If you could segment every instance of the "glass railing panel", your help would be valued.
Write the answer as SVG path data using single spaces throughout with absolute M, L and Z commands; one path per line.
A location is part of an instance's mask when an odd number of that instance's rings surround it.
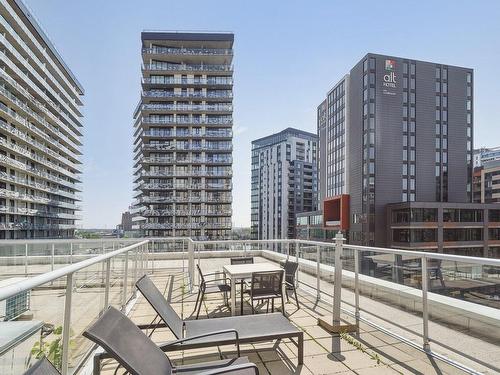
M 69 358 L 69 374 L 73 373 L 81 362 L 85 359 L 86 354 L 93 344 L 88 340 L 82 336 L 83 332 L 98 319 L 104 308 L 105 290 L 105 282 L 106 278 L 105 271 L 105 262 L 100 262 L 83 269 L 73 274 L 73 284 L 70 333 Z

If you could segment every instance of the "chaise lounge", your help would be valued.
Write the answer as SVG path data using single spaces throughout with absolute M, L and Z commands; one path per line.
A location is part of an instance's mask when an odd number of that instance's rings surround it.
M 303 332 L 296 327 L 284 316 L 280 313 L 227 317 L 198 320 L 182 320 L 148 276 L 144 275 L 136 282 L 136 286 L 156 312 L 164 324 L 140 325 L 140 329 L 154 329 L 158 327 L 168 327 L 178 340 L 222 331 L 235 330 L 238 334 L 240 343 L 252 343 L 285 339 L 291 339 L 298 348 L 298 365 L 303 364 Z M 225 333 L 192 340 L 188 342 L 174 343 L 165 347 L 164 350 L 179 350 L 233 344 L 235 340 L 234 334 Z

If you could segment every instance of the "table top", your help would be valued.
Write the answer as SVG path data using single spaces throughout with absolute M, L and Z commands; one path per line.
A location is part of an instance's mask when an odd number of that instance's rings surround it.
M 276 264 L 265 262 L 260 262 L 262 263 L 245 264 L 229 265 L 225 265 L 223 268 L 225 273 L 232 277 L 249 277 L 252 273 L 259 272 L 264 272 L 279 271 L 283 269 L 280 266 Z

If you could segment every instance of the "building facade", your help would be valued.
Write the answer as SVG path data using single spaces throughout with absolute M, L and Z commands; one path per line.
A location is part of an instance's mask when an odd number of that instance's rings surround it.
M 234 35 L 229 33 L 144 32 L 141 34 L 142 44 L 142 93 L 140 102 L 134 114 L 134 187 L 136 200 L 133 205 L 134 229 L 139 229 L 144 236 L 187 236 L 199 239 L 230 239 L 231 227 L 232 180 L 233 70 L 232 64 Z
M 252 142 L 251 191 L 251 235 L 253 239 L 265 239 L 296 238 L 295 230 L 296 214 L 316 210 L 318 201 L 317 192 L 317 135 L 292 128 L 288 128 L 280 132 L 257 140 Z
M 496 160 L 500 160 L 500 146 L 496 147 L 475 149 L 473 153 L 474 167 L 481 167 L 483 164 L 487 162 Z
M 492 204 L 434 202 L 407 202 L 387 205 L 387 230 L 388 246 L 400 249 L 428 251 L 469 256 L 500 258 L 500 205 Z
M 474 168 L 474 182 L 473 186 L 474 202 L 481 203 L 500 203 L 500 159 L 497 160 L 492 160 L 484 162 L 483 161 L 482 166 Z
M 0 71 L 0 239 L 53 238 L 73 238 L 80 208 L 78 204 L 82 167 L 82 97 L 84 90 L 33 16 L 20 0 L 7 0 L 0 3 L 0 56 L 2 67 Z
M 445 202 L 472 203 L 472 193 L 473 95 L 473 69 L 370 53 L 364 57 L 332 88 L 318 108 L 318 129 L 326 128 L 326 141 L 320 141 L 320 183 L 321 209 L 323 217 L 323 231 L 340 230 L 345 233 L 350 243 L 371 246 L 387 246 L 390 242 L 387 236 L 386 208 L 389 204 L 403 202 Z

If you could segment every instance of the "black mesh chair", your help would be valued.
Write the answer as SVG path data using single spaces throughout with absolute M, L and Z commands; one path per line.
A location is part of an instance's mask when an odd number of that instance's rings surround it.
M 296 277 L 296 272 L 298 267 L 298 263 L 287 260 L 285 263 L 281 263 L 281 267 L 285 270 L 285 290 L 287 301 L 289 301 L 288 291 L 293 290 L 297 306 L 297 308 L 300 308 L 299 302 L 297 297 L 295 277 Z
M 247 357 L 241 357 L 178 367 L 174 366 L 164 352 L 162 346 L 158 346 L 137 327 L 129 318 L 113 307 L 109 307 L 103 315 L 89 328 L 84 332 L 83 336 L 98 344 L 127 371 L 133 375 L 170 375 L 175 373 L 188 374 L 222 374 L 245 375 L 258 374 L 258 368 L 253 364 L 248 362 Z M 94 374 L 100 374 L 100 361 L 96 361 L 99 355 L 94 358 Z M 181 342 L 191 339 L 180 339 Z M 198 338 L 203 337 L 201 334 Z
M 199 265 L 196 266 L 198 270 L 200 278 L 200 284 L 199 288 L 196 302 L 195 307 L 193 313 L 196 312 L 196 319 L 198 319 L 201 308 L 203 301 L 205 295 L 210 294 L 219 293 L 223 293 L 225 301 L 226 303 L 228 299 L 228 294 L 231 290 L 231 286 L 227 283 L 228 279 L 224 276 L 221 278 L 218 273 L 203 274 L 203 273 Z M 206 277 L 212 277 L 215 276 L 212 280 L 207 280 Z M 220 281 L 224 281 L 221 284 Z
M 254 264 L 254 258 L 252 257 L 235 257 L 237 258 L 232 258 L 230 259 L 231 265 L 250 264 Z M 242 279 L 240 283 L 240 294 L 241 292 L 240 299 L 240 314 L 243 315 L 243 296 L 245 288 L 244 287 L 245 283 L 243 279 Z
M 285 314 L 282 287 L 284 270 L 279 271 L 265 272 L 257 272 L 252 274 L 250 289 L 246 290 L 245 293 L 249 294 L 252 307 L 252 312 L 255 313 L 254 301 L 263 302 L 261 301 L 267 300 L 267 305 L 266 314 L 269 310 L 269 299 L 272 303 L 272 312 L 274 312 L 274 299 L 281 298 L 282 312 L 284 316 Z
M 25 375 L 60 375 L 60 373 L 49 360 L 45 357 L 44 357 L 40 359 L 23 374 Z

